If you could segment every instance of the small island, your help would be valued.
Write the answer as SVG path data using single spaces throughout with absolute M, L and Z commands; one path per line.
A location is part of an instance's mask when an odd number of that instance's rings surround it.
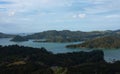
M 11 41 L 15 42 L 19 42 L 28 41 L 28 39 L 18 35 L 14 37 Z
M 85 42 L 81 44 L 72 45 L 68 45 L 65 47 L 70 48 L 107 48 L 112 49 L 116 48 L 114 49 L 120 48 L 120 37 L 116 36 L 105 36 L 107 37 L 102 37 L 93 39 L 91 40 L 85 41 Z

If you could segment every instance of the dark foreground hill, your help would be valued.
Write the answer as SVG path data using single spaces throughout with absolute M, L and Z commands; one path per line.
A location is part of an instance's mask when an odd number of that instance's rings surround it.
M 70 66 L 79 64 L 91 62 L 95 62 L 104 61 L 104 55 L 102 51 L 98 50 L 97 50 L 90 52 L 78 52 L 68 53 L 54 54 L 50 52 L 46 51 L 46 49 L 44 48 L 39 49 L 37 48 L 26 47 L 14 45 L 12 46 L 10 46 L 0 47 L 0 58 L 1 56 L 0 61 L 1 63 L 5 63 L 8 62 L 6 63 L 17 61 L 35 62 L 41 63 L 42 65 L 55 66 Z
M 120 37 L 116 36 L 106 36 L 108 37 L 103 37 L 90 40 L 86 41 L 85 42 L 81 44 L 72 45 L 68 45 L 65 47 L 72 48 L 112 48 L 110 49 L 115 48 L 117 48 L 115 49 L 120 48 Z
M 50 52 L 46 51 L 46 49 L 44 48 L 39 48 L 41 49 L 36 48 L 26 47 L 14 45 L 12 46 L 3 46 L 5 47 L 0 46 L 0 74 L 119 74 L 120 72 L 120 62 L 112 63 L 114 64 L 106 63 L 104 60 L 104 56 L 103 52 L 99 50 L 95 50 L 90 52 L 78 52 L 68 53 L 54 54 Z

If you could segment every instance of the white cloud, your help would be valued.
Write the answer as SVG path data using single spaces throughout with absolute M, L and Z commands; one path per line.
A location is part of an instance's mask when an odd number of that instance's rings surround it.
M 86 16 L 86 14 L 78 14 L 78 17 L 81 18 L 85 18 Z
M 82 13 L 78 14 L 73 15 L 73 18 L 78 18 L 82 19 L 86 17 L 86 14 Z
M 8 14 L 8 16 L 14 16 L 16 12 L 14 11 L 9 11 Z

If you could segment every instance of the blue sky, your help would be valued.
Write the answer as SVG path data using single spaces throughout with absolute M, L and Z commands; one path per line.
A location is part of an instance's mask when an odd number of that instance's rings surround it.
M 120 29 L 120 0 L 0 0 L 0 32 L 10 33 L 33 32 L 38 32 L 48 30 L 74 30 L 72 31 L 79 30 L 84 31 L 103 30 L 113 30 Z

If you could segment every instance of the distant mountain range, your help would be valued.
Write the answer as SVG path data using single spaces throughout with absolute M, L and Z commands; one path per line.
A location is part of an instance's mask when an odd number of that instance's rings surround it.
M 42 42 L 38 40 L 42 40 L 40 39 L 44 40 L 42 39 L 46 40 L 43 42 L 74 42 L 81 41 L 85 41 L 96 38 L 107 36 L 116 36 L 120 37 L 120 30 L 112 31 L 109 30 L 105 31 L 95 31 L 89 32 L 75 31 L 63 30 L 63 31 L 49 30 L 51 31 L 47 31 L 36 33 L 29 35 L 25 36 L 21 36 L 22 39 L 23 37 L 23 41 L 25 41 L 31 39 L 37 39 L 37 41 L 35 41 L 35 42 L 39 41 L 37 42 Z M 14 37 L 17 38 L 12 41 L 19 41 L 19 38 Z M 21 38 L 20 42 L 22 40 Z

